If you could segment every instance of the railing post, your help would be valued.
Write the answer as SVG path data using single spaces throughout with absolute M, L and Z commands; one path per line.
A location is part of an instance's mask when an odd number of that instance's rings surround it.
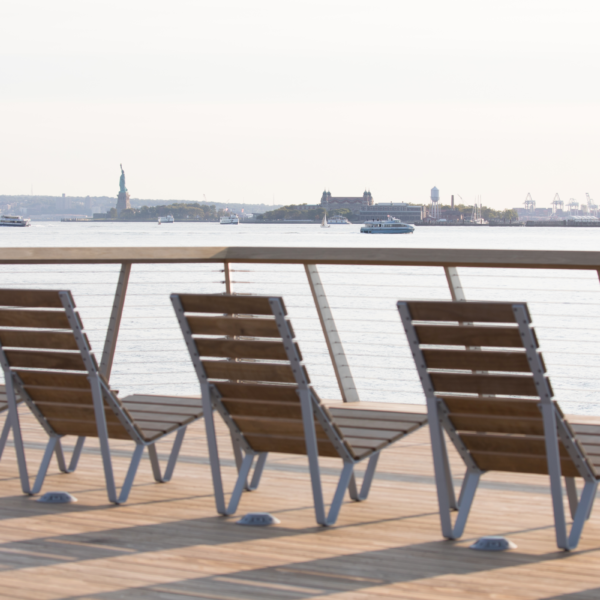
M 131 270 L 131 262 L 122 263 L 114 299 L 102 356 L 99 372 L 109 381 L 112 368 L 120 326 L 122 316 L 125 302 L 128 283 Z
M 444 267 L 444 270 L 451 295 L 453 301 L 466 301 L 466 297 L 459 277 L 457 267 Z
M 340 390 L 344 402 L 358 402 L 359 398 L 345 354 L 341 340 L 336 328 L 332 314 L 316 264 L 305 264 L 305 270 L 326 342 Z

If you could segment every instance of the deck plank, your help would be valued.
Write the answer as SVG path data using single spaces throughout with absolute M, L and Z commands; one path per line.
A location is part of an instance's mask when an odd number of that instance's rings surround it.
M 179 462 L 170 484 L 154 484 L 148 459 L 143 460 L 127 505 L 113 507 L 107 502 L 96 439 L 88 439 L 76 474 L 62 475 L 53 461 L 43 490 L 68 490 L 78 498 L 76 505 L 43 505 L 20 493 L 13 447 L 9 444 L 0 463 L 0 567 L 2 574 L 1 598 L 36 600 L 88 599 L 101 600 L 180 600 L 192 598 L 265 599 L 319 598 L 353 600 L 405 598 L 432 600 L 444 597 L 471 599 L 491 598 L 546 599 L 565 597 L 575 600 L 600 597 L 597 567 L 600 556 L 600 511 L 597 506 L 585 527 L 578 551 L 569 554 L 556 550 L 547 477 L 505 473 L 486 474 L 476 498 L 463 540 L 454 543 L 441 539 L 427 427 L 407 436 L 382 454 L 370 498 L 364 503 L 345 501 L 336 527 L 324 529 L 315 525 L 306 456 L 270 455 L 260 489 L 243 495 L 237 516 L 221 518 L 215 512 L 202 420 L 189 426 Z M 31 475 L 39 462 L 46 437 L 24 407 L 20 409 Z M 507 535 L 519 548 L 509 553 L 476 553 L 467 547 L 481 535 Z M 227 429 L 217 424 L 226 490 L 233 486 L 235 469 Z M 245 528 L 234 524 L 238 517 L 250 511 L 269 511 L 282 522 L 274 528 Z M 117 482 L 124 478 L 133 444 L 111 439 Z M 340 460 L 321 459 L 325 498 L 331 498 L 339 472 Z M 463 470 L 459 458 L 451 450 L 451 464 L 459 481 Z M 158 443 L 159 454 L 163 460 L 170 448 L 171 439 Z M 65 437 L 64 448 L 71 449 L 75 439 Z M 359 481 L 365 467 L 359 467 Z

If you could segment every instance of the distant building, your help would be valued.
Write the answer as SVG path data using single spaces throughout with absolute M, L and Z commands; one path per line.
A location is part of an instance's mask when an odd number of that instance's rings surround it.
M 324 191 L 321 200 L 320 205 L 328 210 L 340 209 L 343 208 L 348 209 L 357 214 L 360 212 L 362 207 L 369 206 L 373 206 L 374 202 L 370 191 L 365 191 L 362 197 L 333 197 L 329 191 Z
M 396 218 L 406 223 L 413 223 L 421 220 L 424 216 L 424 207 L 421 205 L 413 205 L 405 203 L 380 203 L 369 205 L 365 205 L 361 207 L 359 213 L 362 220 L 384 220 L 390 217 Z
M 71 199 L 66 197 L 64 192 L 61 197 L 56 198 L 55 203 L 55 207 L 57 211 L 61 211 L 70 210 L 72 207 L 72 203 Z
M 441 209 L 441 218 L 447 221 L 458 221 L 463 220 L 463 216 L 459 210 L 451 209 Z

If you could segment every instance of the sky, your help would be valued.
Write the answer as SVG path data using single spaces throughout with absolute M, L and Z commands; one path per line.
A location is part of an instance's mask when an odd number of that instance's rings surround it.
M 470 205 L 480 195 L 483 204 L 501 209 L 520 206 L 529 192 L 539 206 L 549 206 L 555 194 L 585 202 L 586 192 L 600 204 L 599 150 L 600 52 L 600 3 L 596 0 L 342 0 L 168 0 L 3 0 L 0 4 L 0 194 L 117 195 L 121 162 L 132 197 L 285 204 L 318 203 L 325 188 L 335 196 L 357 196 L 370 189 L 376 202 L 428 202 L 432 186 L 438 186 L 443 203 L 452 195 Z

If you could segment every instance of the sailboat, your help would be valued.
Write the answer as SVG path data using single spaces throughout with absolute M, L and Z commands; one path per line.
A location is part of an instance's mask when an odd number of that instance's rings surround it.
M 327 219 L 326 214 L 325 214 L 322 221 L 321 226 L 321 227 L 325 228 L 329 228 L 330 226 L 327 221 Z

